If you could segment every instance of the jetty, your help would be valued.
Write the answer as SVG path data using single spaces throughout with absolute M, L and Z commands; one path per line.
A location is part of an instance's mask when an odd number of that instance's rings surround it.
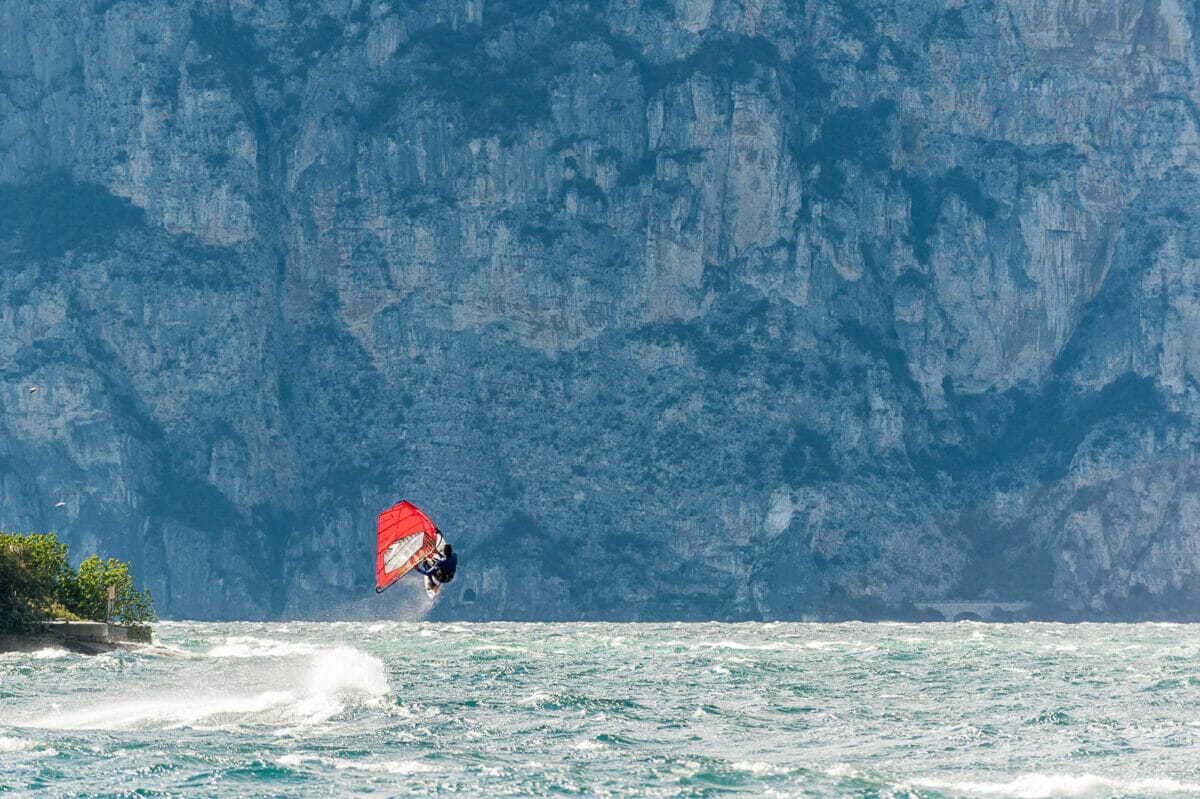
M 99 654 L 118 650 L 141 651 L 151 648 L 157 651 L 162 647 L 154 647 L 151 627 L 147 625 L 124 625 L 92 621 L 52 621 L 42 623 L 37 630 L 26 633 L 0 634 L 0 652 L 31 652 L 52 648 L 62 649 L 83 654 Z

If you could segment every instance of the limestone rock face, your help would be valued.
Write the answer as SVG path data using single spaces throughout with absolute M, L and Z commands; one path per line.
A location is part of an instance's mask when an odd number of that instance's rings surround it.
M 372 596 L 374 514 L 403 497 L 431 512 L 462 554 L 462 572 L 435 612 L 471 618 L 800 618 L 867 610 L 937 597 L 1027 599 L 1076 617 L 1195 616 L 1200 586 L 1200 483 L 1195 476 L 1200 395 L 1200 154 L 1197 10 L 1179 2 L 843 2 L 684 0 L 362 2 L 358 0 L 62 3 L 13 0 L 0 6 L 0 522 L 6 530 L 56 530 L 80 556 L 96 550 L 130 560 L 168 617 L 390 614 L 396 600 Z

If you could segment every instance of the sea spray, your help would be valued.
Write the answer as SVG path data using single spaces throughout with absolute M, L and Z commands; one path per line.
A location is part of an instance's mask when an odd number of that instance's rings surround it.
M 350 647 L 338 647 L 330 651 L 322 652 L 313 659 L 309 672 L 305 697 L 295 708 L 308 724 L 324 721 L 341 712 L 351 703 L 377 707 L 383 705 L 389 692 L 389 687 L 382 660 Z
M 129 665 L 152 663 L 143 683 L 125 692 L 108 690 L 53 703 L 43 712 L 12 718 L 11 723 L 50 729 L 167 729 L 185 727 L 200 729 L 230 729 L 241 726 L 277 727 L 283 729 L 319 724 L 343 711 L 349 704 L 382 705 L 389 691 L 383 664 L 378 658 L 351 647 L 300 640 L 284 640 L 238 635 L 225 637 L 209 649 L 169 668 L 151 658 L 126 658 Z M 110 658 L 96 664 L 115 662 Z

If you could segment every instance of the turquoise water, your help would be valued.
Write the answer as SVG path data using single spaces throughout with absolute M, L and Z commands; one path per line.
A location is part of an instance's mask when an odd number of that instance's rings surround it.
M 0 655 L 0 790 L 21 796 L 315 797 L 320 796 L 712 796 L 899 797 L 1200 796 L 1200 627 L 1180 625 L 556 624 L 417 624 L 383 623 L 165 624 L 156 627 L 159 642 L 179 653 L 176 658 L 123 653 L 89 658 L 57 651 Z

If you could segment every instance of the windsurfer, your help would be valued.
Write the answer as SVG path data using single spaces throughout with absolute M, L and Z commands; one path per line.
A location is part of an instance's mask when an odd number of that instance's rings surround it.
M 377 526 L 376 592 L 382 592 L 423 561 L 434 557 L 444 545 L 436 526 L 419 508 L 407 501 L 403 501 L 378 514 Z
M 425 576 L 425 587 L 428 592 L 435 593 L 441 585 L 453 580 L 456 572 L 457 564 L 457 557 L 449 543 L 444 543 L 440 549 L 415 566 L 415 570 Z

